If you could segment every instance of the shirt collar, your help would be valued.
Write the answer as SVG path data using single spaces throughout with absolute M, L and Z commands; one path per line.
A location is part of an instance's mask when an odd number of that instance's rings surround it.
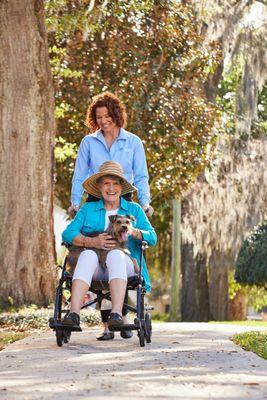
M 121 196 L 120 203 L 120 208 L 126 210 L 124 211 L 128 211 L 128 208 L 129 202 L 122 197 Z M 95 202 L 95 211 L 98 211 L 105 208 L 104 206 L 104 202 L 103 199 L 98 200 L 100 201 Z
M 118 140 L 126 140 L 128 136 L 126 131 L 125 129 L 121 127 L 119 133 Z M 100 140 L 101 141 L 105 140 L 104 139 L 104 138 L 103 134 L 101 130 L 99 130 L 90 135 Z

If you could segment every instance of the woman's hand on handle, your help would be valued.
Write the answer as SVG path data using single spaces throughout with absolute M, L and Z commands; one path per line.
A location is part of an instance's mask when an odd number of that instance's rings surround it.
M 67 214 L 72 218 L 70 219 L 74 219 L 74 218 L 80 207 L 72 204 L 67 210 Z
M 147 204 L 148 205 L 145 205 L 142 207 L 148 218 L 149 218 L 153 215 L 154 211 L 153 207 L 151 205 Z

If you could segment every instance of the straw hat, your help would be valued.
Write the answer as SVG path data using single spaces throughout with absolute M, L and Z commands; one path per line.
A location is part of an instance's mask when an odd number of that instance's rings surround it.
M 116 162 L 112 161 L 106 161 L 99 167 L 99 172 L 92 175 L 85 180 L 82 185 L 86 192 L 96 197 L 102 198 L 102 195 L 98 186 L 98 181 L 101 177 L 108 176 L 113 176 L 117 177 L 121 179 L 122 189 L 122 195 L 136 191 L 138 190 L 126 180 L 123 175 L 123 170 L 120 164 Z

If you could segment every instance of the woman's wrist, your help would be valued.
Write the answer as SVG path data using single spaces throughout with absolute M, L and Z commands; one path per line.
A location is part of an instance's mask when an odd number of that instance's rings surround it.
M 142 236 L 141 231 L 138 229 L 134 229 L 133 231 L 133 235 L 132 235 L 134 239 L 138 239 L 140 240 Z
M 91 238 L 86 236 L 82 236 L 82 247 L 86 248 L 90 247 L 94 247 L 94 246 L 93 242 L 94 238 Z

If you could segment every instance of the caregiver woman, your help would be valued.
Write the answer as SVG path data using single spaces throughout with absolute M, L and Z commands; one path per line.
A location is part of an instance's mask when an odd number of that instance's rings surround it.
M 104 92 L 94 97 L 88 108 L 85 123 L 94 133 L 85 136 L 81 142 L 76 160 L 74 173 L 72 181 L 71 204 L 68 211 L 73 217 L 73 211 L 77 211 L 81 204 L 83 191 L 82 183 L 85 179 L 93 174 L 98 172 L 100 166 L 106 161 L 116 161 L 122 166 L 125 178 L 138 189 L 138 200 L 149 218 L 153 213 L 153 209 L 150 205 L 150 195 L 147 166 L 144 148 L 141 139 L 132 133 L 125 130 L 127 119 L 125 107 L 116 95 L 108 92 Z M 96 201 L 95 196 L 89 195 L 87 201 Z M 131 192 L 125 195 L 126 200 L 131 200 Z

